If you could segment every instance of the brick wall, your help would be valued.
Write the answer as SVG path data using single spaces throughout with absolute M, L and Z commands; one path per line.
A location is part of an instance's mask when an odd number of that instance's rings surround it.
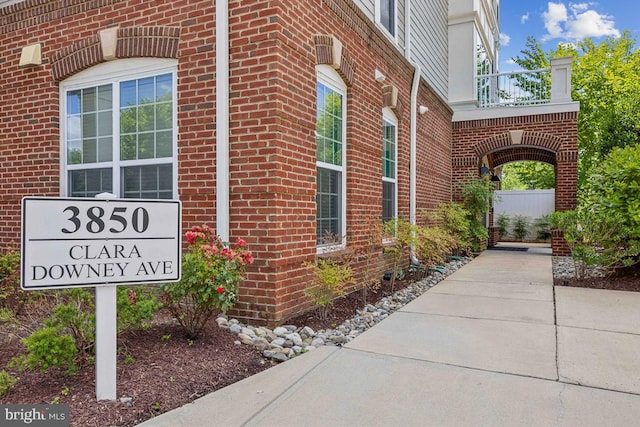
M 186 1 L 158 2 L 105 0 L 81 2 L 68 0 L 53 3 L 41 0 L 29 0 L 0 10 L 0 70 L 4 79 L 0 89 L 0 180 L 3 184 L 0 188 L 0 248 L 18 244 L 20 232 L 20 199 L 24 196 L 60 196 L 60 179 L 59 90 L 52 61 L 65 51 L 74 52 L 96 39 L 99 30 L 114 26 L 125 28 L 169 27 L 181 30 L 176 55 L 179 59 L 178 74 L 178 101 L 180 197 L 183 202 L 183 217 L 186 225 L 215 222 L 215 119 L 214 96 L 215 92 L 214 11 L 212 1 Z M 42 43 L 43 65 L 31 68 L 18 68 L 21 48 L 35 43 Z M 81 55 L 67 63 L 62 56 L 62 78 L 95 64 Z M 135 48 L 128 49 L 122 57 L 145 56 L 154 41 L 141 30 Z
M 343 52 L 338 72 L 347 80 L 347 239 L 350 252 L 369 243 L 369 224 L 380 220 L 382 200 L 382 108 L 390 105 L 384 87 L 396 87 L 399 98 L 392 106 L 398 118 L 398 215 L 409 218 L 410 91 L 414 70 L 401 54 L 357 8 L 352 1 L 316 0 L 284 1 L 230 1 L 230 238 L 244 237 L 257 259 L 248 271 L 234 314 L 254 322 L 277 323 L 311 306 L 303 291 L 311 280 L 302 262 L 316 257 L 315 217 L 316 167 L 315 128 L 317 35 L 324 35 L 342 42 Z M 60 195 L 59 91 L 55 76 L 61 79 L 103 61 L 95 46 L 97 31 L 119 25 L 121 37 L 133 34 L 134 40 L 120 57 L 149 56 L 151 27 L 177 42 L 176 50 L 156 55 L 175 55 L 178 61 L 178 192 L 183 204 L 183 227 L 204 223 L 215 226 L 215 12 L 212 1 L 182 1 L 160 2 L 100 0 L 83 2 L 31 0 L 0 10 L 0 69 L 2 76 L 0 122 L 0 178 L 4 184 L 0 189 L 0 248 L 19 243 L 20 224 L 19 202 L 26 195 L 53 196 Z M 418 117 L 417 210 L 429 209 L 451 198 L 451 111 L 423 80 L 419 90 L 419 105 L 428 105 L 430 112 Z M 17 68 L 21 47 L 42 42 L 44 65 L 32 68 Z M 379 247 L 368 255 L 378 263 L 380 272 L 386 267 Z M 375 68 L 387 76 L 383 84 L 374 81 Z M 357 262 L 364 269 L 368 260 L 362 255 Z

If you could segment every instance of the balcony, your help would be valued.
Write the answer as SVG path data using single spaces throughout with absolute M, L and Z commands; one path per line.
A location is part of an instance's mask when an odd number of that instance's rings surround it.
M 571 102 L 571 57 L 551 59 L 551 68 L 543 69 L 481 75 L 476 77 L 477 108 L 512 107 Z

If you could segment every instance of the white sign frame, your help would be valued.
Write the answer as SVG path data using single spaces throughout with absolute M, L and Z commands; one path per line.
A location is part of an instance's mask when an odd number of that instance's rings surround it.
M 47 197 L 23 197 L 22 205 L 21 288 L 25 290 L 35 290 L 178 282 L 181 277 L 182 248 L 181 243 L 181 202 L 176 200 L 76 198 Z

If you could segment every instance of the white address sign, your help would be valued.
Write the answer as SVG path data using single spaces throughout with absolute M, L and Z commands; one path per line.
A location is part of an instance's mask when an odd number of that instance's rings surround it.
M 180 280 L 181 270 L 181 205 L 180 201 L 117 199 L 64 198 L 24 197 L 22 203 L 22 222 L 21 285 L 23 289 L 42 289 L 123 284 L 172 282 Z

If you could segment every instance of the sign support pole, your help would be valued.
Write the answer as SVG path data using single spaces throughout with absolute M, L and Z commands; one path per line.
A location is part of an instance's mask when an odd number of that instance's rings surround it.
M 95 287 L 96 327 L 96 396 L 97 400 L 116 400 L 117 396 L 117 290 L 115 285 L 102 286 Z M 110 200 L 115 200 L 117 196 L 111 193 L 101 193 L 95 197 Z
M 117 396 L 116 391 L 117 365 L 117 315 L 116 311 L 117 297 L 117 288 L 114 284 L 107 286 L 99 286 L 95 288 L 96 318 L 96 394 L 97 400 L 115 400 Z

